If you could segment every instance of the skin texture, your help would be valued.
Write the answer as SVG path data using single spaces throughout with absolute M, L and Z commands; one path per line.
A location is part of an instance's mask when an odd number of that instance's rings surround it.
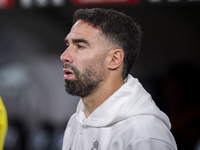
M 67 48 L 61 56 L 60 59 L 63 61 L 64 65 L 69 67 L 64 67 L 63 72 L 70 72 L 74 74 L 68 75 L 64 74 L 64 79 L 70 81 L 78 80 L 76 74 L 72 69 L 73 67 L 77 69 L 80 75 L 85 75 L 89 70 L 93 72 L 93 76 L 90 76 L 88 79 L 96 81 L 99 80 L 99 82 L 94 90 L 89 94 L 85 96 L 82 96 L 82 100 L 85 105 L 85 114 L 88 118 L 90 114 L 125 83 L 122 77 L 123 62 L 124 54 L 122 49 L 113 48 L 115 47 L 111 42 L 106 40 L 99 29 L 94 28 L 81 20 L 78 20 L 73 26 L 70 32 L 65 39 Z M 84 77 L 83 80 L 87 80 Z

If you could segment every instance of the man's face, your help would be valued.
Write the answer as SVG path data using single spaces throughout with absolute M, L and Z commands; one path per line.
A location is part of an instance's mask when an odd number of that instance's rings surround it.
M 64 63 L 63 69 L 64 73 L 64 77 L 66 84 L 65 86 L 66 90 L 69 94 L 84 97 L 86 97 L 96 91 L 101 84 L 104 80 L 105 74 L 105 70 L 106 44 L 105 38 L 100 34 L 100 30 L 94 28 L 80 20 L 76 23 L 75 23 L 70 32 L 65 39 L 67 47 L 67 48 L 63 54 L 61 55 L 61 59 Z

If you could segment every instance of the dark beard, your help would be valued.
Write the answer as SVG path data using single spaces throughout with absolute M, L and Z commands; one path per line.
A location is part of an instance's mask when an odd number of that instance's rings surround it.
M 74 67 L 70 65 L 66 64 L 65 63 L 64 67 L 67 68 L 71 69 L 73 71 L 76 78 L 77 79 L 71 80 L 65 80 L 65 88 L 66 92 L 70 94 L 75 96 L 79 96 L 83 98 L 88 96 L 97 90 L 102 80 L 102 75 L 98 75 L 95 70 L 94 67 L 89 66 L 87 69 L 85 69 L 83 73 L 80 73 L 77 68 Z

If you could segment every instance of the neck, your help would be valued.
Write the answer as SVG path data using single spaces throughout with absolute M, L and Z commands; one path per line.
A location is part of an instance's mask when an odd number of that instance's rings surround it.
M 124 84 L 124 80 L 122 78 L 118 79 L 116 79 L 110 78 L 102 83 L 97 90 L 97 91 L 90 95 L 86 97 L 82 98 L 82 100 L 85 106 L 85 110 L 84 110 L 86 118 L 88 118 L 94 110 L 98 107 L 105 101 L 113 94 Z

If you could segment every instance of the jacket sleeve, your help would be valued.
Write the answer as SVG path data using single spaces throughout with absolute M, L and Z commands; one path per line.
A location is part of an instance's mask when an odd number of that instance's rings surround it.
M 172 145 L 170 145 L 170 144 L 160 140 L 149 138 L 142 138 L 138 140 L 133 143 L 126 148 L 126 150 L 177 150 L 177 148 L 176 147 L 172 147 Z

